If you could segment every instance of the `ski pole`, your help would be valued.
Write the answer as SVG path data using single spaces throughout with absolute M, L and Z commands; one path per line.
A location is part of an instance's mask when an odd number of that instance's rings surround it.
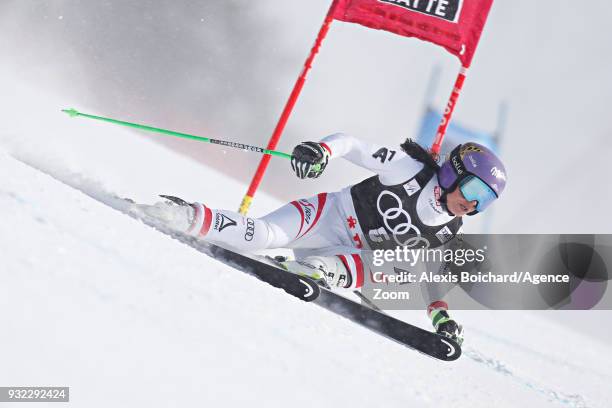
M 70 109 L 64 109 L 61 111 L 72 117 L 82 117 L 106 122 L 161 134 L 188 139 L 220 145 L 233 148 L 281 157 L 288 159 L 293 158 L 290 154 L 274 150 L 265 149 L 260 147 L 236 142 L 221 140 L 183 133 L 165 129 L 152 127 L 147 125 L 139 124 L 83 113 L 82 113 L 72 108 Z

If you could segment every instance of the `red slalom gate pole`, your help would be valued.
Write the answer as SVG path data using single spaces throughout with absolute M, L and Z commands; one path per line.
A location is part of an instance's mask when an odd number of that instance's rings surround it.
M 303 87 L 305 83 L 307 75 L 327 33 L 333 20 L 333 14 L 338 0 L 334 0 L 320 29 L 314 44 L 307 59 L 306 60 L 302 71 L 296 82 L 267 146 L 267 150 L 274 150 L 276 147 Z M 244 215 L 247 213 L 269 163 L 271 156 L 266 153 L 262 158 L 239 208 L 239 212 Z
M 441 147 L 448 125 L 450 121 L 463 86 L 467 72 L 468 67 L 461 67 L 460 71 L 456 79 L 453 90 L 450 96 L 439 126 L 438 130 L 431 149 L 432 154 L 438 159 Z

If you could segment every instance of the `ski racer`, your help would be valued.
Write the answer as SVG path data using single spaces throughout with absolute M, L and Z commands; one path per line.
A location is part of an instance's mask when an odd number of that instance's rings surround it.
M 294 148 L 291 167 L 299 179 L 317 178 L 324 172 L 330 160 L 341 157 L 376 174 L 358 183 L 333 193 L 321 193 L 312 197 L 293 201 L 260 218 L 246 217 L 232 211 L 213 209 L 201 203 L 178 206 L 171 202 L 158 203 L 154 206 L 141 206 L 146 213 L 162 219 L 173 227 L 195 237 L 247 252 L 276 248 L 292 248 L 297 260 L 282 263 L 289 271 L 308 275 L 315 279 L 324 279 L 331 287 L 354 289 L 361 288 L 368 273 L 361 251 L 402 247 L 433 247 L 441 245 L 452 239 L 460 230 L 463 216 L 481 213 L 502 194 L 506 183 L 506 171 L 500 159 L 486 147 L 476 143 L 468 143 L 455 147 L 441 167 L 424 148 L 409 139 L 400 145 L 400 149 L 376 145 L 338 132 L 317 142 L 302 142 Z M 437 300 L 430 304 L 427 311 L 436 331 L 461 343 L 463 339 L 462 327 L 449 317 L 447 303 Z

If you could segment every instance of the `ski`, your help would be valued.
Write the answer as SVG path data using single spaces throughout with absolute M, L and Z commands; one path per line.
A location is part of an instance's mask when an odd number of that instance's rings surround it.
M 202 251 L 211 257 L 234 268 L 252 275 L 274 287 L 282 289 L 287 293 L 301 300 L 308 302 L 315 301 L 319 296 L 321 292 L 321 287 L 311 278 L 290 273 L 282 269 L 264 263 L 213 244 L 207 244 L 202 247 Z
M 451 339 L 433 332 L 428 331 L 358 303 L 326 289 L 322 289 L 320 294 L 315 303 L 356 323 L 403 345 L 437 359 L 447 361 L 453 361 L 459 358 L 461 354 L 461 348 L 459 344 Z
M 389 339 L 439 360 L 450 361 L 458 359 L 461 354 L 461 347 L 454 340 L 420 328 L 373 309 L 342 296 L 323 287 L 318 287 L 319 294 L 310 301 L 332 312 L 342 316 Z M 258 271 L 260 279 L 266 281 L 266 276 L 272 276 L 281 280 L 285 279 L 294 280 L 296 275 L 261 260 L 251 258 L 236 252 L 208 243 L 209 251 L 202 251 L 218 260 L 244 272 L 252 274 L 252 271 Z M 268 284 L 279 287 L 278 282 Z M 278 271 L 283 276 L 275 276 Z M 305 278 L 310 282 L 315 282 L 310 279 Z

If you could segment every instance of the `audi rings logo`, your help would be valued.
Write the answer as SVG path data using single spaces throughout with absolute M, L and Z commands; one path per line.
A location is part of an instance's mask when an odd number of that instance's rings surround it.
M 245 241 L 252 241 L 254 236 L 255 229 L 255 225 L 254 220 L 250 218 L 246 218 L 246 231 L 244 237 Z
M 377 199 L 377 208 L 379 213 L 383 218 L 383 222 L 387 230 L 391 232 L 396 243 L 401 246 L 412 247 L 422 244 L 426 247 L 430 246 L 428 240 L 422 237 L 419 229 L 412 224 L 411 215 L 403 208 L 401 198 L 391 191 L 385 190 L 380 193 Z M 386 199 L 383 206 L 383 198 L 387 196 L 392 200 Z M 408 238 L 402 240 L 402 235 L 408 235 Z M 389 206 L 391 200 L 394 201 L 393 205 Z

